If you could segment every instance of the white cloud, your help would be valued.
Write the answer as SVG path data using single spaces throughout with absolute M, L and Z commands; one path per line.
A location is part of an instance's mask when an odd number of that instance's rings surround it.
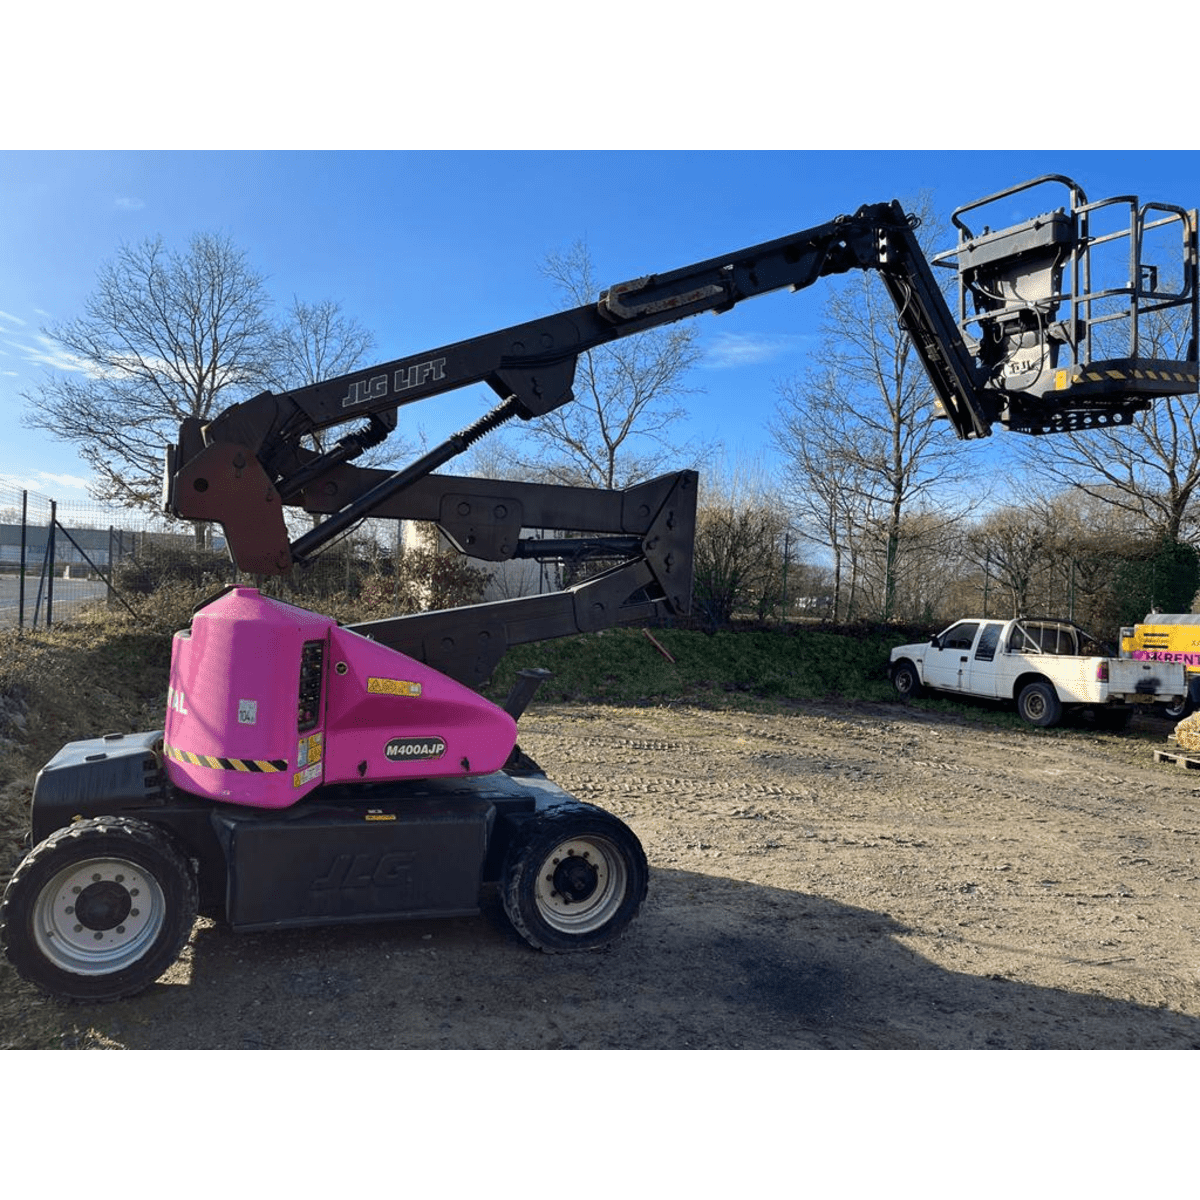
M 52 370 L 85 375 L 92 379 L 111 378 L 124 378 L 152 369 L 170 372 L 169 364 L 159 359 L 143 359 L 133 355 L 114 357 L 110 366 L 102 366 L 73 354 L 49 335 L 41 333 L 27 336 L 25 341 L 14 340 L 12 336 L 7 337 L 4 344 L 31 366 L 48 368 Z M 0 348 L 0 354 L 8 354 L 7 350 Z
M 0 320 L 7 321 L 23 327 L 28 323 L 18 317 L 3 310 L 0 310 Z
M 68 372 L 94 373 L 84 361 L 71 354 L 47 335 L 36 335 L 32 344 L 9 341 L 7 344 L 19 353 L 30 364 Z
M 759 365 L 796 353 L 809 338 L 805 335 L 791 334 L 726 333 L 718 333 L 706 343 L 701 366 L 710 369 L 723 369 Z
M 127 197 L 117 197 L 114 202 L 114 206 L 119 210 L 124 211 L 136 211 L 145 207 L 145 202 L 139 198 Z
M 40 471 L 36 473 L 45 481 L 51 482 L 62 488 L 67 488 L 86 492 L 91 482 L 89 478 L 68 474 Z
M 9 476 L 0 477 L 0 482 L 7 487 L 22 490 L 43 493 L 53 490 L 57 499 L 64 489 L 87 494 L 91 480 L 76 475 L 41 471 L 36 471 L 25 477 Z

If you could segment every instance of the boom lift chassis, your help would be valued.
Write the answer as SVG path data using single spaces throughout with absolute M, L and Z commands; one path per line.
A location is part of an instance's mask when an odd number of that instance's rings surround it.
M 453 548 L 484 562 L 563 557 L 608 564 L 578 586 L 555 593 L 345 626 L 239 586 L 202 605 L 175 640 L 165 729 L 69 743 L 39 772 L 32 805 L 31 850 L 12 876 L 0 908 L 0 940 L 20 974 L 57 996 L 103 1001 L 148 987 L 175 960 L 199 911 L 251 930 L 476 912 L 482 887 L 495 883 L 512 926 L 531 945 L 552 952 L 605 946 L 634 918 L 647 891 L 647 860 L 634 832 L 614 816 L 565 794 L 516 745 L 516 723 L 542 677 L 528 672 L 501 708 L 475 694 L 511 645 L 689 612 L 698 476 L 686 469 L 619 492 L 435 474 L 503 422 L 537 419 L 570 402 L 577 357 L 613 340 L 856 269 L 878 272 L 929 377 L 940 410 L 960 439 L 985 438 L 996 425 L 1033 435 L 1127 423 L 1155 399 L 1197 392 L 1197 225 L 1194 211 L 1122 197 L 1091 204 L 1073 180 L 1048 175 L 971 203 L 953 213 L 959 243 L 932 263 L 956 271 L 959 315 L 952 317 L 906 212 L 892 200 L 786 237 L 609 288 L 591 304 L 282 394 L 262 393 L 204 423 L 186 419 L 165 458 L 164 508 L 179 518 L 220 523 L 238 569 L 255 576 L 285 576 L 366 517 L 433 521 Z M 397 472 L 364 468 L 353 461 L 396 429 L 400 407 L 480 382 L 500 398 L 493 410 Z M 1064 205 L 1002 230 L 973 232 L 965 218 L 1019 194 L 1063 187 Z M 1183 359 L 1151 351 L 1146 321 L 1178 309 L 1191 329 Z M 306 534 L 289 537 L 285 505 L 320 519 Z M 1146 246 L 1166 236 L 1171 263 L 1145 262 Z M 322 450 L 318 434 L 353 421 L 359 426 Z M 1115 251 L 1121 263 L 1114 283 L 1101 265 Z

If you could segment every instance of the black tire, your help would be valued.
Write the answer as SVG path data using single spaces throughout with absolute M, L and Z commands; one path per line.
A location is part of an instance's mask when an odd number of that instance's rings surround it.
M 648 890 L 648 867 L 644 851 L 635 834 L 621 820 L 591 805 L 577 804 L 549 809 L 528 819 L 516 834 L 507 854 L 500 888 L 504 909 L 515 930 L 533 947 L 553 953 L 598 949 L 616 939 L 636 916 Z
M 75 1000 L 106 1001 L 127 997 L 149 986 L 175 961 L 189 936 L 197 914 L 197 883 L 190 865 L 161 831 L 142 821 L 108 816 L 78 822 L 57 831 L 33 849 L 17 867 L 0 903 L 0 939 L 7 957 L 23 978 L 55 996 Z
M 922 695 L 923 689 L 918 671 L 913 663 L 907 660 L 900 660 L 894 667 L 892 671 L 892 683 L 900 699 L 905 700 L 917 698 Z
M 1162 716 L 1172 721 L 1178 722 L 1189 716 L 1195 709 L 1190 695 L 1185 695 L 1179 702 L 1161 706 L 1159 710 Z
M 1062 705 L 1052 685 L 1044 681 L 1035 681 L 1026 685 L 1020 692 L 1017 702 L 1019 716 L 1028 723 L 1035 726 L 1045 728 L 1057 725 L 1062 716 Z

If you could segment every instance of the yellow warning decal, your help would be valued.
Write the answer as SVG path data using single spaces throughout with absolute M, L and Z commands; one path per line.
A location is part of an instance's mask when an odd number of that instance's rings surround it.
M 1187 384 L 1196 383 L 1197 377 L 1196 372 L 1175 370 L 1171 371 L 1161 369 L 1151 370 L 1135 369 L 1131 371 L 1125 371 L 1109 368 L 1102 371 L 1094 370 L 1086 371 L 1076 377 L 1076 381 L 1103 382 L 1107 380 L 1122 381 L 1137 379 L 1146 379 Z
M 318 732 L 302 739 L 298 742 L 297 766 L 302 767 L 320 762 L 323 756 L 323 732 Z
M 197 754 L 164 744 L 163 753 L 168 757 L 181 763 L 221 770 L 231 770 L 249 773 L 275 773 L 287 770 L 289 763 L 285 760 L 253 760 L 228 758 Z
M 367 693 L 372 694 L 397 695 L 401 696 L 418 697 L 422 694 L 422 683 L 382 678 L 369 677 L 367 681 Z
M 319 763 L 308 767 L 294 774 L 293 781 L 293 787 L 298 788 L 320 777 L 322 773 L 322 768 Z

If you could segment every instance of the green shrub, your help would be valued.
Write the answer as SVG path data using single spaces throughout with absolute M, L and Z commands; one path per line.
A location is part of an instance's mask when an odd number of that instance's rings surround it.
M 216 591 L 233 579 L 232 565 L 227 555 L 208 550 L 158 544 L 152 541 L 144 541 L 134 555 L 116 564 L 113 575 L 114 588 L 124 596 L 149 596 L 168 586 L 175 587 L 184 586 L 196 591 Z

